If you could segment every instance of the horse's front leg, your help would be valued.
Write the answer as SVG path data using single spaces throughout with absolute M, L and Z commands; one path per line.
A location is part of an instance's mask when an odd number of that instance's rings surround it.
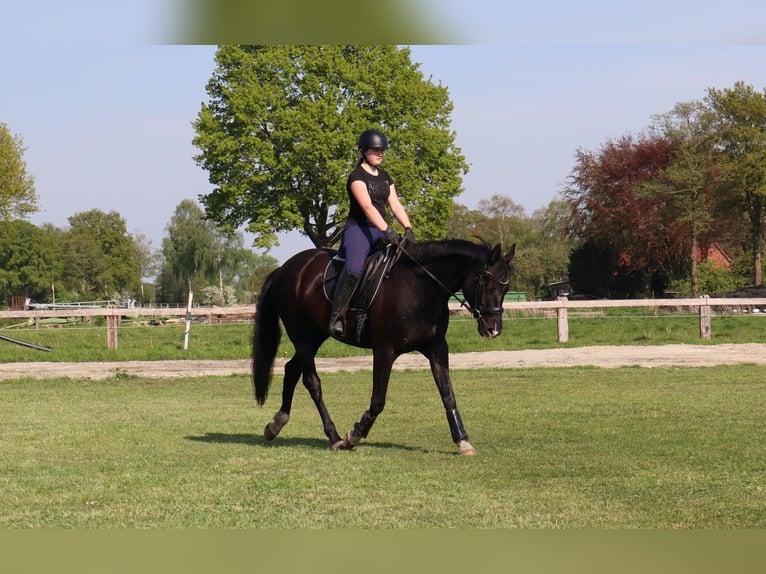
M 471 445 L 457 406 L 452 384 L 449 374 L 449 355 L 446 340 L 442 339 L 441 341 L 434 342 L 429 349 L 422 352 L 429 361 L 430 367 L 444 406 L 452 438 L 459 448 L 459 454 L 466 456 L 472 456 L 477 454 L 475 448 Z
M 343 439 L 343 448 L 350 449 L 357 445 L 362 439 L 367 437 L 378 416 L 383 410 L 385 406 L 388 385 L 395 356 L 392 352 L 375 351 L 373 361 L 373 389 L 369 408 L 362 416 L 359 422 L 355 423 L 353 429 L 347 432 Z

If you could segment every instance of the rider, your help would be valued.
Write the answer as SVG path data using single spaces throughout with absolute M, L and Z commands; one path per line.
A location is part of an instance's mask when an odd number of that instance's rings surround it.
M 415 238 L 406 212 L 399 199 L 392 178 L 380 167 L 388 144 L 387 137 L 378 129 L 367 129 L 360 134 L 357 145 L 361 152 L 361 156 L 348 177 L 346 186 L 350 204 L 349 215 L 344 228 L 341 243 L 340 252 L 345 258 L 345 265 L 339 279 L 330 317 L 330 330 L 333 335 L 342 336 L 345 330 L 344 317 L 366 259 L 376 240 L 384 238 L 391 243 L 398 243 L 400 237 L 388 224 L 386 218 L 386 203 L 396 219 L 405 229 L 404 239 L 413 243 Z

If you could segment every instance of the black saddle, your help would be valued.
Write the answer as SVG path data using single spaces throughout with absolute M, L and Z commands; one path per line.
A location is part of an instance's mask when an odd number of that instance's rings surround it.
M 361 275 L 349 305 L 349 310 L 355 312 L 358 318 L 357 330 L 360 334 L 366 319 L 366 311 L 374 300 L 383 282 L 387 277 L 391 269 L 401 253 L 395 246 L 379 242 L 374 245 L 373 250 L 367 258 Z M 338 278 L 345 265 L 345 260 L 336 253 L 325 268 L 323 279 L 324 294 L 328 301 L 333 301 L 338 284 Z

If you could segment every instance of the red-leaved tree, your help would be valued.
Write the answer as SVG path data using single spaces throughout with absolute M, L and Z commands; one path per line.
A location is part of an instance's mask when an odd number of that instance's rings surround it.
M 664 216 L 668 213 L 665 196 L 646 192 L 646 184 L 656 180 L 674 160 L 674 144 L 672 140 L 654 133 L 647 133 L 637 137 L 629 135 L 609 141 L 596 152 L 579 149 L 576 154 L 576 162 L 567 185 L 561 193 L 572 208 L 572 233 L 584 241 L 619 254 L 611 264 L 617 267 L 608 271 L 613 275 L 629 275 L 641 278 L 640 291 L 648 295 L 651 291 L 651 283 L 656 276 L 673 277 L 683 267 L 685 234 L 682 225 Z

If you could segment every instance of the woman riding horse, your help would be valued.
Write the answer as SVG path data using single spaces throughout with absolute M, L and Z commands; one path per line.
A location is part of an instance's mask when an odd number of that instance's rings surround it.
M 366 312 L 366 319 L 357 336 L 349 323 L 341 340 L 352 345 L 373 349 L 373 386 L 369 407 L 352 429 L 341 438 L 324 402 L 320 379 L 316 371 L 315 356 L 319 348 L 330 336 L 328 325 L 331 305 L 324 293 L 324 271 L 336 253 L 322 249 L 312 249 L 296 254 L 266 278 L 257 303 L 253 347 L 253 381 L 257 403 L 263 405 L 267 397 L 274 361 L 281 338 L 280 319 L 296 353 L 285 365 L 280 408 L 263 432 L 267 440 L 273 440 L 288 421 L 297 382 L 301 378 L 317 408 L 332 449 L 352 448 L 367 436 L 376 419 L 384 409 L 393 362 L 402 354 L 417 350 L 427 358 L 445 409 L 451 435 L 461 455 L 475 454 L 458 411 L 449 371 L 449 355 L 446 337 L 450 315 L 448 301 L 462 292 L 465 305 L 476 319 L 479 333 L 482 337 L 495 338 L 502 332 L 503 299 L 511 280 L 509 264 L 515 253 L 515 245 L 503 256 L 499 243 L 492 248 L 462 240 L 447 240 L 406 245 L 403 255 L 392 269 Z M 357 320 L 354 311 L 347 313 L 346 321 L 354 324 Z

